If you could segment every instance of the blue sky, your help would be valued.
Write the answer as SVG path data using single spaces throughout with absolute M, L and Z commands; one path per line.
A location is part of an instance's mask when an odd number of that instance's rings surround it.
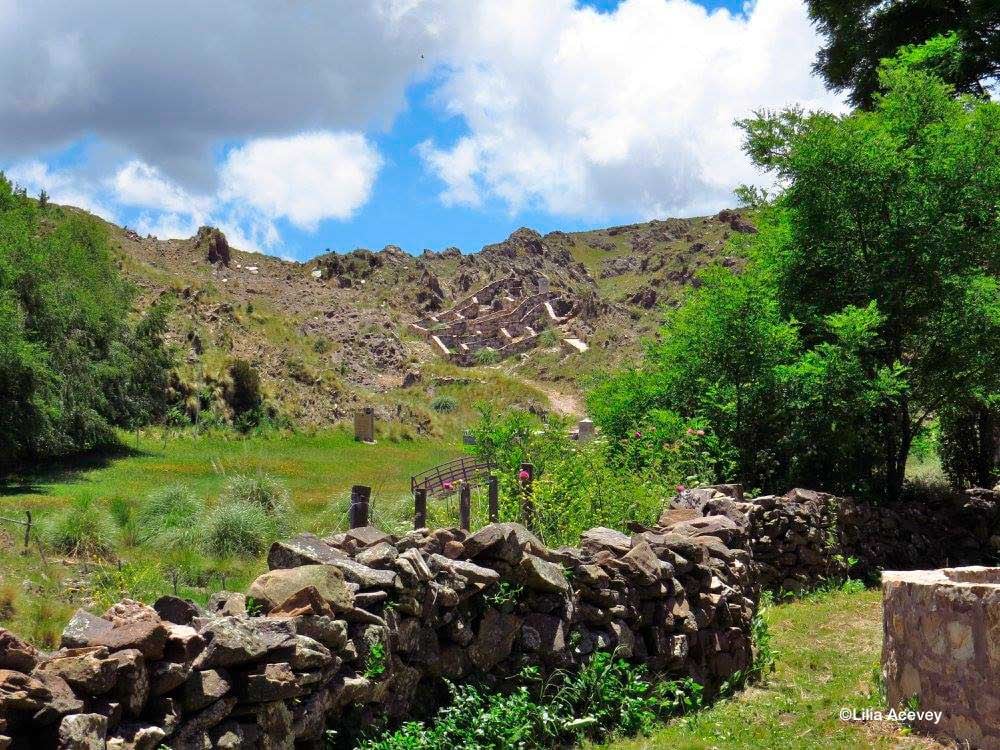
M 60 14 L 18 8 L 19 17 L 0 18 L 0 71 L 9 55 L 10 96 L 0 101 L 0 164 L 19 183 L 158 236 L 186 236 L 202 222 L 221 225 L 236 245 L 303 260 L 323 251 L 396 244 L 411 252 L 455 246 L 472 252 L 524 225 L 542 231 L 583 229 L 665 216 L 706 213 L 730 204 L 732 187 L 758 178 L 741 154 L 732 120 L 759 106 L 839 106 L 808 70 L 817 45 L 800 0 L 760 0 L 747 6 L 728 0 L 593 0 L 581 5 L 565 0 L 464 3 L 448 0 L 350 2 L 338 10 L 319 4 L 301 18 L 252 13 L 234 23 L 241 4 L 226 0 L 206 9 L 192 4 L 193 23 L 222 32 L 186 58 L 174 39 L 188 29 L 176 16 L 127 4 L 89 30 L 69 3 Z M 138 37 L 146 27 L 159 29 L 146 60 L 121 68 L 131 50 L 115 48 L 121 38 Z M 31 24 L 39 26 L 38 48 L 30 48 Z M 15 60 L 35 60 L 31 69 L 18 71 Z

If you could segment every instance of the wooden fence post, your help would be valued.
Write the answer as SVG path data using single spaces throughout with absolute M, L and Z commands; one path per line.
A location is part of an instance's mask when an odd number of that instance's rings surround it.
M 426 488 L 416 488 L 414 491 L 414 503 L 415 507 L 414 522 L 414 529 L 425 528 L 427 523 L 427 492 Z
M 371 492 L 371 488 L 363 485 L 356 485 L 352 487 L 350 508 L 349 513 L 350 527 L 353 529 L 367 526 L 369 514 L 369 503 Z
M 532 487 L 534 471 L 533 463 L 522 463 L 518 478 L 521 484 L 522 492 L 522 520 L 524 524 L 529 530 L 532 529 L 534 517 L 534 507 L 532 493 Z
M 460 517 L 460 528 L 465 531 L 470 530 L 471 524 L 471 484 L 464 482 L 461 487 L 460 492 L 460 501 L 459 505 Z
M 26 509 L 25 513 L 26 517 L 26 521 L 24 539 L 24 554 L 28 553 L 30 542 L 30 538 L 32 523 L 32 516 L 30 511 Z
M 491 475 L 488 480 L 488 506 L 489 522 L 494 523 L 499 521 L 498 504 L 498 477 Z

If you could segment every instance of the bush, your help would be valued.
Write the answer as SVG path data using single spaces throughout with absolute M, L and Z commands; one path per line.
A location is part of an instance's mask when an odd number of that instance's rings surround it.
M 283 481 L 263 472 L 252 475 L 233 475 L 226 481 L 219 499 L 220 504 L 237 503 L 245 503 L 255 505 L 262 509 L 270 520 L 276 533 L 285 533 L 289 530 L 292 511 L 290 490 Z
M 251 557 L 261 555 L 275 537 L 274 526 L 263 507 L 256 503 L 239 499 L 226 502 L 221 502 L 207 513 L 204 526 L 204 546 L 207 552 L 221 558 L 232 556 Z
M 237 416 L 258 409 L 262 403 L 262 395 L 259 375 L 254 367 L 247 360 L 238 359 L 229 366 L 229 374 L 232 381 L 232 389 L 229 402 Z
M 439 710 L 432 723 L 410 722 L 395 732 L 361 743 L 362 750 L 449 750 L 461 747 L 506 748 L 511 747 L 556 748 L 575 746 L 586 740 L 602 741 L 614 737 L 649 733 L 658 719 L 695 710 L 701 705 L 701 687 L 690 680 L 652 684 L 647 680 L 643 668 L 634 666 L 605 652 L 597 652 L 578 673 L 556 672 L 546 681 L 541 680 L 537 668 L 527 668 L 519 674 L 520 686 L 510 693 L 487 693 L 474 685 L 450 686 L 452 704 Z
M 70 506 L 56 513 L 45 521 L 41 527 L 42 537 L 49 545 L 63 553 L 99 557 L 113 557 L 117 539 L 115 523 L 111 514 L 90 495 L 81 495 L 73 500 Z
M 581 532 L 598 525 L 621 529 L 630 521 L 652 524 L 690 463 L 687 448 L 678 449 L 675 462 L 661 461 L 649 466 L 636 467 L 629 453 L 623 454 L 602 438 L 581 445 L 570 440 L 565 423 L 554 421 L 539 430 L 536 422 L 523 412 L 512 412 L 502 416 L 489 407 L 480 407 L 480 419 L 473 431 L 476 441 L 473 451 L 496 466 L 500 489 L 500 509 L 502 520 L 521 520 L 522 488 L 518 476 L 521 463 L 531 461 L 535 470 L 533 486 L 534 529 L 549 545 L 576 544 Z
M 179 550 L 196 545 L 199 532 L 198 528 L 204 508 L 203 500 L 185 485 L 173 485 L 150 492 L 137 510 L 136 517 L 139 540 L 144 543 L 152 543 L 159 548 L 167 550 Z
M 435 411 L 441 413 L 446 413 L 455 411 L 458 407 L 458 402 L 456 398 L 446 395 L 442 395 L 434 398 L 431 403 L 431 408 Z
M 486 347 L 475 351 L 474 358 L 476 364 L 483 366 L 496 364 L 500 359 L 499 353 L 494 348 Z

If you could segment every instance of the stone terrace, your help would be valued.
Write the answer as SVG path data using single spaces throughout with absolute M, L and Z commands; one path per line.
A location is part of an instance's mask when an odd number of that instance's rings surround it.
M 460 365 L 474 365 L 477 351 L 488 348 L 494 350 L 501 359 L 534 348 L 538 343 L 541 332 L 549 327 L 563 328 L 576 313 L 577 305 L 563 294 L 550 290 L 548 278 L 540 275 L 530 281 L 512 273 L 509 277 L 494 281 L 458 302 L 449 310 L 428 317 L 411 324 L 410 329 L 430 342 L 438 354 Z M 573 351 L 586 351 L 586 345 L 576 337 L 564 337 L 565 347 Z

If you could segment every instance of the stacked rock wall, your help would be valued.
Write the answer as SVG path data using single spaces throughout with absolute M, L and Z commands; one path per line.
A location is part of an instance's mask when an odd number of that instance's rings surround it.
M 150 606 L 124 601 L 99 617 L 79 610 L 65 631 L 61 650 L 44 655 L 7 632 L 0 630 L 0 748 L 202 748 L 322 748 L 328 728 L 345 738 L 375 718 L 399 719 L 427 714 L 443 696 L 443 678 L 500 683 L 526 665 L 573 669 L 595 651 L 617 649 L 622 656 L 665 674 L 695 677 L 710 689 L 751 663 L 750 623 L 757 605 L 748 552 L 731 526 L 712 522 L 675 533 L 656 528 L 631 535 L 599 527 L 584 534 L 580 548 L 551 550 L 518 524 L 492 524 L 471 535 L 457 530 L 422 530 L 397 538 L 366 527 L 323 540 L 308 534 L 274 545 L 269 556 L 270 571 L 253 582 L 248 594 L 216 594 L 206 608 L 169 596 Z
M 721 516 L 732 520 L 744 535 L 755 566 L 753 576 L 763 589 L 798 592 L 847 575 L 875 580 L 882 569 L 902 570 L 1000 562 L 1000 492 L 975 488 L 964 493 L 895 504 L 867 503 L 804 489 L 794 489 L 784 495 L 745 499 L 739 485 L 721 485 L 683 492 L 661 519 L 661 525 L 670 526 L 681 512 L 706 517 Z

